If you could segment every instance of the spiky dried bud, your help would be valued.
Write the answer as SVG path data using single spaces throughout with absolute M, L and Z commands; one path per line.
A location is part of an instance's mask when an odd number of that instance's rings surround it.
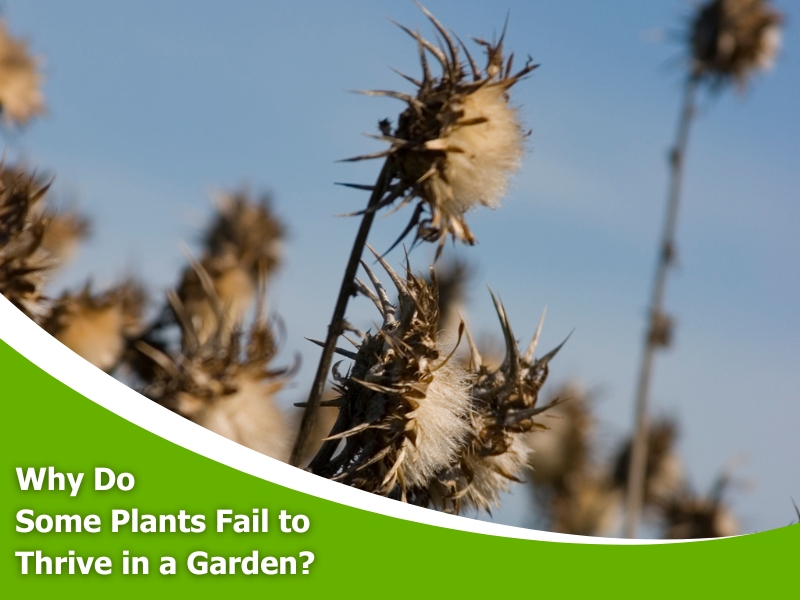
M 677 437 L 677 426 L 674 421 L 667 419 L 662 419 L 653 423 L 649 429 L 645 483 L 644 504 L 652 507 L 657 505 L 666 498 L 670 498 L 684 486 L 684 476 L 683 467 L 675 449 L 675 445 Z M 627 486 L 632 440 L 628 439 L 622 446 L 618 452 L 614 463 L 614 485 L 623 490 Z
M 32 319 L 40 323 L 50 309 L 43 291 L 48 272 L 58 263 L 53 256 L 42 248 L 43 242 L 51 217 L 37 209 L 36 205 L 40 202 L 50 185 L 43 184 L 33 175 L 11 168 L 7 169 L 0 163 L 0 292 Z
M 257 318 L 253 323 L 245 340 L 240 329 L 223 327 L 223 315 L 218 315 L 217 327 L 207 339 L 200 340 L 192 322 L 175 294 L 170 294 L 170 301 L 181 326 L 183 345 L 180 351 L 171 352 L 156 348 L 142 341 L 137 342 L 138 351 L 152 361 L 152 375 L 143 388 L 143 393 L 155 401 L 208 429 L 271 457 L 285 461 L 288 457 L 292 433 L 281 410 L 276 406 L 274 397 L 294 371 L 290 368 L 272 370 L 269 366 L 276 353 L 276 344 L 269 324 Z
M 418 199 L 417 208 L 401 238 L 417 226 L 417 239 L 444 243 L 448 234 L 465 243 L 474 244 L 475 239 L 465 220 L 465 212 L 478 205 L 496 207 L 506 190 L 509 175 L 518 168 L 523 152 L 524 133 L 515 108 L 510 104 L 509 90 L 517 81 L 535 68 L 530 59 L 519 71 L 513 72 L 513 54 L 506 59 L 503 54 L 503 35 L 496 44 L 476 39 L 487 51 L 486 67 L 481 70 L 463 43 L 456 44 L 451 34 L 425 8 L 421 8 L 444 40 L 438 47 L 405 26 L 397 24 L 417 42 L 422 70 L 421 80 L 403 76 L 418 88 L 415 94 L 379 90 L 363 92 L 370 95 L 392 97 L 407 102 L 408 108 L 399 115 L 397 125 L 393 131 L 388 121 L 381 121 L 381 139 L 391 144 L 387 151 L 352 159 L 387 157 L 386 195 L 376 208 L 385 206 L 401 198 L 401 206 Z M 441 65 L 441 75 L 433 75 L 427 63 L 430 56 Z M 460 48 L 467 57 L 468 68 L 461 64 Z
M 0 19 L 0 114 L 6 124 L 24 125 L 32 118 L 45 112 L 45 106 L 44 97 L 40 89 L 43 79 L 39 69 L 39 61 L 30 55 L 26 42 L 15 38 L 8 32 L 5 20 Z
M 782 15 L 771 7 L 768 0 L 712 0 L 701 7 L 693 22 L 690 34 L 690 41 L 693 60 L 693 71 L 697 76 L 706 78 L 716 86 L 732 81 L 741 86 L 745 85 L 748 78 L 753 72 L 770 68 L 775 60 L 780 44 Z
M 353 359 L 353 365 L 344 376 L 334 369 L 338 397 L 330 403 L 339 407 L 339 417 L 329 440 L 344 439 L 344 449 L 319 470 L 329 477 L 355 487 L 407 501 L 409 490 L 426 487 L 430 479 L 456 461 L 469 433 L 471 402 L 471 378 L 465 370 L 452 360 L 438 337 L 438 298 L 435 283 L 430 284 L 407 269 L 404 280 L 379 258 L 397 288 L 399 298 L 396 306 L 390 303 L 388 294 L 373 272 L 362 262 L 375 290 L 358 280 L 359 290 L 375 303 L 383 318 L 383 323 L 378 333 L 365 333 L 356 353 L 339 349 L 340 354 Z
M 139 333 L 142 326 L 141 320 L 146 297 L 144 289 L 134 281 L 127 281 L 100 294 L 93 294 L 89 283 L 78 294 L 66 293 L 55 302 L 53 310 L 43 325 L 44 329 L 69 348 L 102 370 L 109 371 L 117 366 L 126 348 L 127 341 Z

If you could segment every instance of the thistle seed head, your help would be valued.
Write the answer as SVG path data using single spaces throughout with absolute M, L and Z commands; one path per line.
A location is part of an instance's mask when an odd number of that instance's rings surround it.
M 19 40 L 10 35 L 4 20 L 0 19 L 0 114 L 5 124 L 24 125 L 32 118 L 45 113 L 45 103 L 41 88 L 43 78 L 39 70 L 39 61 L 30 55 L 25 41 Z
M 496 44 L 477 39 L 477 43 L 486 49 L 487 64 L 482 71 L 464 44 L 455 42 L 452 35 L 425 8 L 421 7 L 442 40 L 437 47 L 419 34 L 399 24 L 417 42 L 422 70 L 421 80 L 403 76 L 417 87 L 415 94 L 379 90 L 363 92 L 370 95 L 392 97 L 407 102 L 408 108 L 401 113 L 393 131 L 389 121 L 381 121 L 381 139 L 391 145 L 386 151 L 353 159 L 387 157 L 386 193 L 377 208 L 401 199 L 401 206 L 417 200 L 417 207 L 401 239 L 416 226 L 418 240 L 439 241 L 441 250 L 448 234 L 465 243 L 474 244 L 475 239 L 465 220 L 465 212 L 479 205 L 495 207 L 506 191 L 509 175 L 518 168 L 523 152 L 524 133 L 516 110 L 510 103 L 509 90 L 514 84 L 536 67 L 529 59 L 519 71 L 513 71 L 513 54 L 506 59 L 503 54 L 503 36 Z M 434 60 L 442 68 L 439 75 L 432 74 L 428 60 Z M 466 57 L 467 65 L 461 63 L 461 50 Z
M 141 320 L 146 297 L 143 288 L 134 281 L 127 281 L 101 294 L 93 294 L 89 283 L 79 294 L 65 293 L 56 301 L 52 311 L 43 325 L 44 329 L 69 348 L 103 371 L 110 371 L 118 364 L 126 348 L 127 341 L 139 333 L 142 326 Z
M 780 45 L 782 15 L 771 7 L 768 0 L 712 0 L 701 7 L 693 22 L 690 34 L 690 42 L 693 60 L 693 72 L 699 77 L 708 79 L 715 87 L 732 81 L 742 87 L 755 71 L 772 67 Z
M 375 289 L 358 280 L 359 291 L 374 301 L 384 321 L 377 332 L 364 334 L 356 352 L 340 351 L 355 362 L 344 376 L 334 369 L 338 397 L 331 403 L 339 407 L 339 417 L 329 439 L 344 439 L 344 447 L 327 468 L 332 478 L 361 489 L 406 500 L 411 489 L 425 486 L 432 476 L 455 461 L 468 436 L 471 379 L 468 373 L 450 358 L 448 350 L 437 336 L 438 298 L 436 286 L 413 274 L 407 266 L 404 278 L 397 274 L 386 262 L 379 258 L 396 287 L 398 295 L 397 306 L 391 303 L 386 290 L 366 263 L 362 264 Z

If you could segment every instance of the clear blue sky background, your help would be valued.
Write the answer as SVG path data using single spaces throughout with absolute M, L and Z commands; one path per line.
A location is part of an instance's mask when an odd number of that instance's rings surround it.
M 76 204 L 93 217 L 96 232 L 63 282 L 75 285 L 91 273 L 100 285 L 134 270 L 158 292 L 173 284 L 183 260 L 176 240 L 191 240 L 210 211 L 212 191 L 248 183 L 256 190 L 271 190 L 291 232 L 285 267 L 272 292 L 272 308 L 287 322 L 287 353 L 302 350 L 305 365 L 287 401 L 303 396 L 318 354 L 302 337 L 323 335 L 357 221 L 331 217 L 364 205 L 362 193 L 333 186 L 333 181 L 372 181 L 378 164 L 336 164 L 334 160 L 378 148 L 361 134 L 402 108 L 396 101 L 348 95 L 346 89 L 405 87 L 389 66 L 416 74 L 415 46 L 386 17 L 430 30 L 412 2 L 73 2 L 5 0 L 1 7 L 14 33 L 30 38 L 34 51 L 46 57 L 48 117 L 23 132 L 5 136 L 10 155 L 57 174 L 56 190 L 63 202 Z M 525 163 L 502 210 L 475 212 L 469 220 L 481 244 L 463 253 L 479 265 L 470 307 L 471 320 L 483 331 L 496 328 L 485 283 L 502 295 L 519 336 L 528 338 L 545 303 L 549 308 L 542 345 L 553 346 L 575 327 L 576 332 L 552 368 L 553 383 L 574 378 L 603 391 L 597 406 L 606 449 L 631 428 L 634 383 L 664 201 L 667 149 L 672 139 L 679 102 L 682 48 L 668 37 L 682 27 L 691 5 L 678 1 L 565 1 L 448 2 L 429 0 L 429 8 L 461 36 L 492 36 L 512 11 L 507 43 L 522 59 L 528 52 L 543 66 L 513 90 L 526 124 L 533 130 Z M 679 235 L 680 265 L 669 285 L 668 308 L 680 321 L 675 346 L 658 360 L 653 395 L 654 412 L 678 416 L 682 426 L 680 449 L 695 485 L 705 492 L 721 467 L 732 458 L 744 459 L 736 474 L 752 486 L 735 488 L 729 496 L 746 532 L 781 526 L 792 520 L 791 495 L 800 502 L 800 146 L 800 54 L 797 32 L 800 8 L 796 2 L 777 2 L 788 16 L 784 47 L 775 71 L 756 80 L 749 93 L 704 100 L 692 137 Z M 518 491 L 495 518 L 513 524 L 528 524 L 525 491 Z M 406 222 L 407 213 L 380 221 L 371 240 L 384 249 Z M 364 304 L 354 304 L 354 322 L 375 318 Z M 420 269 L 429 257 L 423 249 L 413 256 Z

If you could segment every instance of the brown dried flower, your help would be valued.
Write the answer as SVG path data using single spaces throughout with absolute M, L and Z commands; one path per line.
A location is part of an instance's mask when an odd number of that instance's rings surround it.
M 773 63 L 780 45 L 782 16 L 770 6 L 768 0 L 712 0 L 701 7 L 692 25 L 690 39 L 693 62 L 693 71 L 697 76 L 707 78 L 715 85 L 720 85 L 732 80 L 742 87 L 754 71 L 768 69 Z
M 513 56 L 503 57 L 503 35 L 496 44 L 477 39 L 477 43 L 486 49 L 487 63 L 482 72 L 463 43 L 455 43 L 452 36 L 430 12 L 420 6 L 444 41 L 436 46 L 405 26 L 397 24 L 417 42 L 422 70 L 421 80 L 402 75 L 417 87 L 416 94 L 379 90 L 362 92 L 369 95 L 391 97 L 407 102 L 408 108 L 400 115 L 393 131 L 388 120 L 380 123 L 381 134 L 378 138 L 390 144 L 389 150 L 349 160 L 387 157 L 386 195 L 376 208 L 387 206 L 402 197 L 400 207 L 418 199 L 417 207 L 401 239 L 416 226 L 418 240 L 439 241 L 439 252 L 448 234 L 465 243 L 474 244 L 475 239 L 465 220 L 465 212 L 478 205 L 496 207 L 506 190 L 509 175 L 518 168 L 523 152 L 523 131 L 515 108 L 510 105 L 508 91 L 517 81 L 537 67 L 529 60 L 520 71 L 512 72 Z M 441 65 L 441 74 L 437 77 L 431 73 L 428 62 L 429 55 Z M 468 67 L 461 64 L 459 45 L 466 55 Z
M 11 36 L 4 20 L 0 19 L 0 113 L 4 122 L 10 124 L 24 125 L 32 118 L 45 112 L 45 106 L 44 97 L 40 89 L 43 78 L 39 70 L 38 61 L 29 54 L 26 42 L 17 39 Z

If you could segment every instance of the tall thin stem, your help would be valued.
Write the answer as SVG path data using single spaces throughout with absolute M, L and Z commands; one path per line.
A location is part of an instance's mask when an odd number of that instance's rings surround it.
M 663 312 L 663 305 L 668 273 L 675 257 L 675 235 L 682 188 L 684 166 L 691 123 L 695 114 L 695 98 L 698 81 L 696 76 L 691 76 L 686 83 L 675 144 L 670 155 L 670 178 L 664 227 L 657 262 L 650 306 L 649 321 L 645 336 L 636 392 L 635 411 L 635 428 L 629 465 L 624 534 L 626 538 L 635 538 L 645 494 L 649 430 L 648 409 L 648 398 L 654 359 L 657 348 L 664 343 L 664 329 L 670 326 Z
M 384 164 L 362 218 L 344 274 L 320 360 L 301 422 L 300 428 L 291 453 L 290 462 L 293 466 L 299 466 L 306 443 L 314 425 L 338 338 L 344 331 L 346 310 L 350 297 L 355 295 L 355 278 L 359 264 L 375 214 L 375 209 L 389 189 L 390 178 L 390 157 Z

